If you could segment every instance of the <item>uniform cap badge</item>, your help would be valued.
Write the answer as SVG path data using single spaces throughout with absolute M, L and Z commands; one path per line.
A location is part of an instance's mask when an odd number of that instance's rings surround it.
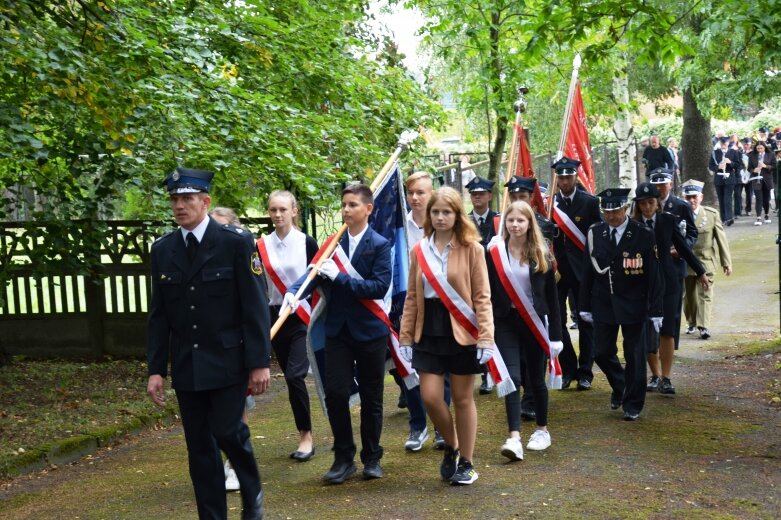
M 174 182 L 179 181 L 180 177 L 181 177 L 179 172 L 178 171 L 174 171 L 171 177 Z

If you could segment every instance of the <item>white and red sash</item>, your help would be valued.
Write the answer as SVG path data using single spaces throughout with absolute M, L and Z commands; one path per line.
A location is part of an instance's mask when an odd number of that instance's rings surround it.
M 427 247 L 422 247 L 425 241 L 421 241 L 413 248 L 424 276 L 450 313 L 456 320 L 477 342 L 479 338 L 478 320 L 474 311 L 448 281 L 445 273 L 435 274 L 430 265 L 436 259 L 430 258 L 431 253 Z M 486 365 L 490 375 L 496 386 L 498 397 L 503 397 L 516 390 L 515 386 L 510 377 L 509 373 L 496 344 L 492 345 L 494 352 L 493 356 Z
M 496 269 L 500 281 L 504 289 L 518 313 L 534 336 L 538 344 L 549 358 L 549 384 L 552 389 L 562 389 L 562 371 L 557 357 L 551 359 L 550 352 L 550 343 L 547 328 L 533 307 L 533 303 L 519 285 L 517 278 L 513 276 L 509 257 L 502 241 L 489 246 L 489 253 Z
M 563 210 L 559 209 L 559 202 L 555 199 L 554 204 L 553 219 L 555 222 L 570 240 L 573 243 L 583 252 L 585 251 L 585 245 L 586 241 L 585 236 L 577 227 L 567 214 Z
M 266 240 L 271 237 L 267 235 L 256 240 L 258 250 L 267 274 L 277 290 L 284 296 L 288 289 L 295 281 L 289 279 L 282 269 L 278 270 L 274 267 L 279 265 L 279 261 L 275 247 L 267 247 Z M 311 308 L 309 303 L 305 300 L 301 300 L 298 307 L 295 312 L 305 325 L 309 325 L 311 317 Z
M 386 324 L 390 332 L 388 346 L 391 354 L 391 358 L 399 376 L 403 379 L 407 388 L 411 389 L 419 385 L 419 376 L 410 363 L 401 356 L 398 332 L 393 328 L 387 312 L 385 302 L 381 300 L 360 299 L 359 301 L 375 316 Z M 352 278 L 363 280 L 363 278 L 352 265 L 347 255 L 341 246 L 337 244 L 332 257 L 339 270 Z M 331 235 L 319 250 L 324 251 L 329 243 L 334 239 Z M 319 254 L 313 260 L 313 264 L 317 262 Z

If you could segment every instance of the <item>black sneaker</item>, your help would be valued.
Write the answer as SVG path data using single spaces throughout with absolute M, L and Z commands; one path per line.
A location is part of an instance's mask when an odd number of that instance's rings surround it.
M 445 444 L 443 460 L 440 467 L 440 474 L 444 480 L 450 480 L 454 475 L 458 469 L 459 455 L 459 451 Z
M 433 443 L 434 445 L 434 449 L 439 450 L 444 450 L 446 445 L 444 438 L 439 431 L 435 430 L 435 435 Z
M 699 330 L 700 334 L 700 338 L 705 340 L 710 339 L 711 335 L 708 329 L 703 327 L 702 326 Z
M 406 396 L 404 392 L 405 391 L 401 391 L 399 395 L 397 403 L 397 407 L 400 409 L 406 409 L 407 407 L 407 403 Z
M 470 485 L 478 479 L 478 474 L 469 460 L 464 458 L 460 458 L 457 466 L 457 470 L 450 480 L 452 485 Z
M 647 392 L 650 392 L 657 391 L 659 387 L 660 383 L 660 378 L 657 376 L 652 376 L 649 381 L 647 385 Z
M 658 389 L 659 393 L 663 394 L 672 395 L 676 393 L 675 389 L 671 383 L 670 378 L 663 377 L 660 384 Z

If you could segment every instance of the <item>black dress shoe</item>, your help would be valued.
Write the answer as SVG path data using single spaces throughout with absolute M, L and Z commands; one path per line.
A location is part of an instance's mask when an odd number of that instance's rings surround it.
M 348 478 L 354 474 L 357 470 L 354 462 L 350 461 L 351 462 L 334 462 L 330 470 L 325 475 L 323 478 L 326 483 L 333 484 L 341 484 Z
M 572 379 L 572 378 L 567 377 L 563 377 L 562 380 L 562 389 L 565 389 L 569 387 L 571 383 Z
M 290 458 L 291 458 L 300 462 L 305 462 L 311 459 L 315 454 L 315 449 L 314 446 L 310 452 L 295 451 L 290 454 Z
M 379 463 L 380 462 L 368 462 L 364 465 L 363 474 L 363 480 L 369 480 L 378 479 L 383 477 L 383 471 Z
M 520 414 L 522 419 L 525 420 L 530 421 L 534 421 L 536 418 L 536 413 L 534 410 L 522 409 Z
M 255 503 L 250 506 L 245 506 L 242 511 L 241 518 L 243 520 L 263 520 L 264 516 L 263 499 L 263 491 L 262 488 L 260 492 L 256 498 Z
M 611 410 L 616 410 L 620 408 L 622 403 L 621 401 L 621 397 L 613 394 L 611 394 L 611 399 L 610 406 Z
M 484 395 L 491 394 L 493 389 L 493 385 L 489 386 L 488 382 L 485 381 L 480 385 L 479 389 L 479 393 L 480 395 Z
M 401 391 L 397 402 L 397 408 L 402 409 L 406 409 L 407 407 L 407 403 L 406 396 L 404 392 L 405 391 Z
M 591 383 L 588 379 L 584 378 L 580 378 L 577 384 L 577 390 L 589 390 L 593 387 Z
M 628 421 L 635 421 L 639 419 L 640 414 L 638 413 L 629 412 L 625 411 L 623 415 L 623 420 Z

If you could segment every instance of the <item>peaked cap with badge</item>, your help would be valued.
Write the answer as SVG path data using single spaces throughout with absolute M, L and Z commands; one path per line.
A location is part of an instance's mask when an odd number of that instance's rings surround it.
M 609 211 L 621 209 L 627 204 L 629 194 L 631 190 L 627 188 L 609 188 L 596 195 L 600 201 L 600 206 L 603 211 Z
M 536 178 L 530 177 L 513 176 L 508 182 L 504 184 L 504 187 L 508 188 L 508 192 L 515 192 L 526 191 L 532 193 L 537 182 Z
M 466 188 L 470 193 L 479 192 L 491 192 L 495 183 L 494 181 L 486 179 L 481 178 L 476 176 L 471 180 L 467 183 Z

